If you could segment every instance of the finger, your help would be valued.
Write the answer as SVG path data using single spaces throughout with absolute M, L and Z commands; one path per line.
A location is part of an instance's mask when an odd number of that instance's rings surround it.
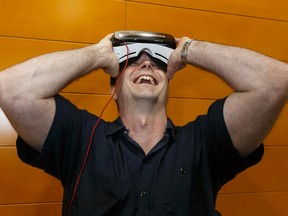
M 108 34 L 105 38 L 109 38 L 107 39 L 111 40 L 114 33 L 112 33 Z
M 166 75 L 167 79 L 169 80 L 173 79 L 172 78 L 169 72 L 167 72 Z
M 119 74 L 119 71 L 118 71 L 114 73 L 109 74 L 111 75 L 110 76 L 114 78 L 118 78 Z
M 166 75 L 169 80 L 173 78 L 173 74 L 171 66 L 168 65 L 167 67 L 167 71 Z
M 115 68 L 103 68 L 105 72 L 111 76 L 111 77 L 116 78 L 117 78 L 119 74 L 119 70 L 116 66 Z

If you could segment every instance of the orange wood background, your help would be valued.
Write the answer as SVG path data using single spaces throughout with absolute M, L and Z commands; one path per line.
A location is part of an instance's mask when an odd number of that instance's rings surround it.
M 251 1 L 231 0 L 126 0 L 53 0 L 45 1 L 27 0 L 23 1 L 15 0 L 0 0 L 0 70 L 27 59 L 44 53 L 81 47 L 97 42 L 107 34 L 121 29 L 131 29 L 168 32 L 177 37 L 186 35 L 192 38 L 250 48 L 288 63 L 288 0 L 255 0 Z M 217 207 L 224 216 L 272 216 L 288 216 L 288 103 L 284 109 L 275 126 L 265 142 L 265 154 L 261 163 L 251 168 L 223 187 L 218 198 Z M 15 146 L 16 133 L 6 118 L 0 107 L 0 215 L 9 216 L 20 215 L 24 216 L 53 215 L 61 215 L 62 188 L 59 182 L 42 171 L 23 164 L 17 157 Z M 201 114 L 205 113 L 209 105 L 217 98 L 226 96 L 232 91 L 225 83 L 213 75 L 190 66 L 178 73 L 170 83 L 170 95 L 168 107 L 168 114 L 176 124 L 181 125 Z M 98 115 L 109 98 L 109 77 L 100 70 L 76 81 L 63 90 L 62 94 L 79 106 Z M 117 115 L 115 104 L 111 103 L 103 115 L 106 120 L 113 120 Z

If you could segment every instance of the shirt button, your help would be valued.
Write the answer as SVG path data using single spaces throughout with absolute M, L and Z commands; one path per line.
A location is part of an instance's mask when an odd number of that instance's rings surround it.
M 145 197 L 146 193 L 145 191 L 142 191 L 139 193 L 140 197 Z
M 183 168 L 180 169 L 182 175 L 185 175 L 187 172 L 187 170 Z

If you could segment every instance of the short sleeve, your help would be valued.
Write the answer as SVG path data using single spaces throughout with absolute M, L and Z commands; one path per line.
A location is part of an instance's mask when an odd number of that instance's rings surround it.
M 37 167 L 54 176 L 64 182 L 69 178 L 69 173 L 73 173 L 75 169 L 78 156 L 81 151 L 81 147 L 86 139 L 83 133 L 87 120 L 88 112 L 80 110 L 69 101 L 60 95 L 55 96 L 56 108 L 55 116 L 51 127 L 42 149 L 40 153 L 34 150 L 18 136 L 16 145 L 19 158 L 24 162 L 35 167 Z
M 254 165 L 258 163 L 262 158 L 264 151 L 263 144 L 259 146 L 256 150 L 247 157 L 242 158 L 234 146 L 231 139 L 225 123 L 224 117 L 223 110 L 225 99 L 215 101 L 210 107 L 207 115 L 208 121 L 208 151 L 211 156 L 211 168 L 215 182 L 217 182 L 217 187 L 219 188 L 227 182 L 235 177 L 239 173 L 243 171 L 249 167 Z

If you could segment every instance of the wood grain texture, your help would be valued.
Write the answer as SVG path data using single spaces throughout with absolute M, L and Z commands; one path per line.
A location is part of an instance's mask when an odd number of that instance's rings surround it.
M 11 0 L 9 1 L 0 1 L 0 70 L 37 55 L 55 51 L 79 48 L 97 42 L 107 34 L 116 30 L 129 29 L 160 31 L 170 33 L 177 37 L 186 35 L 203 40 L 249 48 L 263 53 L 283 61 L 288 61 L 288 0 L 257 0 L 251 1 L 231 0 L 216 0 L 212 1 L 192 0 L 85 0 L 81 1 L 73 0 L 63 0 L 39 1 L 31 0 L 23 1 Z M 279 216 L 288 216 L 288 177 L 287 173 L 288 141 L 287 131 L 288 125 L 288 103 L 283 111 L 270 134 L 265 141 L 265 153 L 262 162 L 242 173 L 222 188 L 217 203 L 217 207 L 223 215 L 244 216 Z M 0 108 L 0 215 L 16 216 L 61 215 L 62 188 L 60 182 L 42 171 L 23 164 L 17 157 L 15 146 L 16 133 Z M 203 71 L 197 68 L 189 66 L 175 75 L 174 79 L 170 83 L 170 96 L 168 106 L 168 114 L 176 125 L 182 125 L 193 119 L 198 115 L 206 113 L 209 106 L 215 99 L 224 97 L 233 91 L 224 82 L 212 74 Z M 101 69 L 72 83 L 63 90 L 62 94 L 82 109 L 87 109 L 98 116 L 110 96 L 109 78 Z M 105 112 L 103 118 L 110 121 L 114 120 L 117 116 L 117 110 L 113 100 Z
M 56 202 L 54 203 L 36 203 L 24 204 L 4 205 L 0 205 L 0 215 L 7 216 L 40 216 L 38 215 L 45 216 L 59 216 L 61 215 L 62 207 L 62 203 L 60 202 Z
M 80 48 L 88 45 L 84 43 L 77 43 L 54 41 L 35 39 L 20 38 L 14 37 L 0 36 L 0 60 L 1 58 L 0 65 L 0 70 L 10 67 L 16 64 L 24 61 L 30 58 L 44 54 L 59 51 Z
M 61 42 L 41 40 L 24 39 L 16 38 L 4 37 L 0 37 L 0 60 L 0 70 L 7 68 L 15 64 L 19 63 L 36 56 L 41 55 L 48 53 L 73 49 L 81 48 L 90 44 Z M 102 71 L 101 69 L 96 72 L 79 79 L 68 86 L 62 91 L 64 92 L 86 93 L 110 94 L 109 80 L 109 76 Z
M 189 66 L 184 70 L 176 74 L 174 78 L 170 83 L 170 96 L 174 97 L 205 98 L 213 98 L 215 99 L 226 95 L 232 91 L 222 80 L 211 74 Z M 38 55 L 44 54 L 57 51 L 80 48 L 86 46 L 86 44 L 76 43 L 59 42 L 38 40 L 24 39 L 14 38 L 0 37 L 0 69 L 4 69 L 8 67 Z M 97 71 L 77 80 L 65 88 L 62 92 L 81 93 L 110 94 L 109 80 L 109 76 L 101 70 L 97 70 Z M 193 88 L 187 88 L 187 86 L 191 86 L 192 84 Z
M 12 0 L 10 1 L 1 1 L 0 26 L 1 26 L 0 35 L 12 36 L 30 38 L 36 38 L 63 41 L 92 42 L 97 42 L 108 33 L 111 33 L 119 29 L 124 29 L 125 27 L 126 2 L 117 0 L 104 0 L 106 1 L 84 0 L 80 1 L 74 0 L 62 0 L 38 1 L 32 0 L 22 1 Z
M 42 171 L 24 164 L 17 157 L 15 147 L 1 147 L 0 150 L 0 205 L 8 205 L 17 203 L 52 202 L 61 202 L 63 189 L 59 181 L 52 177 L 46 174 Z M 288 160 L 288 146 L 279 147 L 271 146 L 266 146 L 264 156 L 261 162 L 255 166 L 238 175 L 237 177 L 223 187 L 219 194 L 236 194 L 259 193 L 288 191 Z
M 228 183 L 221 189 L 220 193 L 227 194 L 231 193 L 236 194 L 241 193 L 246 194 L 244 193 L 259 192 L 277 192 L 288 191 L 288 160 L 287 162 L 288 154 L 288 146 L 265 146 L 264 155 L 260 163 L 248 169 L 241 173 L 232 181 Z
M 167 113 L 176 125 L 183 125 L 190 121 L 194 120 L 197 115 L 204 114 L 207 112 L 209 105 L 215 100 L 200 99 L 178 98 L 170 97 L 168 102 Z M 86 109 L 94 114 L 99 115 L 107 102 L 109 101 L 110 95 L 79 94 L 63 93 L 62 94 L 81 109 Z M 265 145 L 288 146 L 288 138 L 287 134 L 288 122 L 288 103 L 287 103 L 283 110 L 270 134 L 265 141 Z M 14 145 L 16 134 L 9 122 L 0 108 L 0 145 Z M 112 121 L 117 118 L 118 114 L 115 102 L 112 100 L 107 108 L 104 113 L 103 119 L 110 121 Z
M 15 145 L 16 135 L 17 137 L 16 131 L 15 131 L 5 115 L 1 109 L 0 107 L 0 146 L 3 145 Z
M 60 202 L 62 199 L 62 194 L 63 190 L 60 182 L 53 177 L 46 174 L 41 170 L 34 168 L 23 163 L 20 160 L 17 156 L 17 153 L 15 147 L 1 147 L 0 150 L 0 205 L 17 204 L 37 203 L 50 202 Z
M 128 13 L 127 29 L 139 29 L 156 31 L 169 32 L 176 37 L 180 37 L 185 35 L 202 40 L 214 41 L 215 42 L 245 47 L 261 52 L 283 61 L 287 61 L 288 47 L 287 39 L 288 35 L 288 26 L 287 22 L 264 19 L 259 19 L 248 17 L 238 16 L 231 14 L 225 14 L 216 12 L 193 10 L 185 8 L 168 7 L 159 5 L 128 2 Z
M 127 0 L 133 2 L 139 2 L 151 4 L 162 5 L 170 6 L 178 8 L 187 8 L 196 10 L 207 11 L 211 11 L 217 13 L 230 14 L 246 16 L 252 17 L 256 17 L 269 19 L 276 20 L 288 21 L 288 13 L 287 15 L 288 2 L 285 0 L 279 0 L 271 2 L 270 0 L 255 0 L 251 1 L 233 0 L 215 0 L 211 1 L 195 0 L 180 0 L 176 1 L 172 0 Z
M 195 120 L 196 116 L 207 113 L 209 106 L 215 100 L 199 99 L 179 98 L 175 98 L 171 97 L 168 102 L 167 113 L 169 117 L 173 120 L 176 125 L 183 125 L 190 121 Z M 62 94 L 74 103 L 81 109 L 86 109 L 97 115 L 101 113 L 102 109 L 106 103 L 109 99 L 109 96 L 86 95 L 76 94 L 69 94 L 64 93 Z M 288 145 L 288 138 L 287 134 L 288 122 L 288 103 L 287 103 L 283 110 L 270 134 L 265 141 L 265 145 Z M 114 101 L 111 102 L 107 109 L 104 113 L 103 118 L 110 121 L 114 120 L 118 116 L 116 106 Z
M 226 85 L 221 79 L 212 74 L 191 66 L 187 66 L 184 70 L 178 72 L 170 82 L 170 97 L 185 98 L 214 99 L 220 98 L 225 96 L 232 92 L 231 88 Z M 3 69 L 28 59 L 35 56 L 59 50 L 64 50 L 80 48 L 88 44 L 47 41 L 1 37 L 0 38 L 0 69 Z M 109 80 L 109 76 L 101 70 L 97 70 L 97 71 L 77 80 L 65 88 L 62 92 L 92 94 L 110 94 Z
M 287 202 L 288 198 L 288 194 L 287 190 L 282 192 L 275 192 L 255 193 L 233 194 L 224 194 L 219 196 L 217 202 L 217 209 L 221 212 L 223 216 L 265 216 L 288 216 L 288 207 Z

